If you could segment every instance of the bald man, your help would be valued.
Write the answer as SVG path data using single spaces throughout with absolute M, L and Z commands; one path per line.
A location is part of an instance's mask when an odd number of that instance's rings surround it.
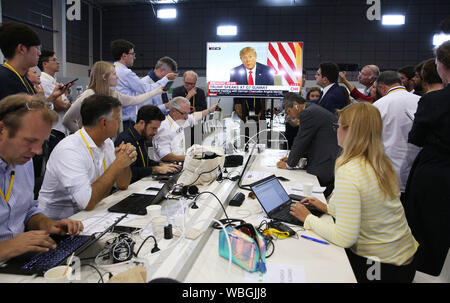
M 207 109 L 207 105 L 205 96 L 205 92 L 200 88 L 196 86 L 198 78 L 197 73 L 191 70 L 185 72 L 183 76 L 183 86 L 181 86 L 174 88 L 172 94 L 172 99 L 179 96 L 184 97 L 189 100 L 191 107 L 191 112 L 202 111 Z

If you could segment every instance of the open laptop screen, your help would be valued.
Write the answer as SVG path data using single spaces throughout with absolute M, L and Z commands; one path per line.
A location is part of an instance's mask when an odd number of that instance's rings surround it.
M 278 179 L 273 175 L 251 185 L 252 189 L 259 201 L 266 211 L 268 213 L 272 211 L 272 210 L 289 201 L 290 199 L 286 191 L 282 186 Z

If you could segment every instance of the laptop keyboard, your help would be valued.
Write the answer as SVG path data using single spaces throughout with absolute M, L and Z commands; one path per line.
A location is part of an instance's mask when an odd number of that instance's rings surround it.
M 27 271 L 31 271 L 37 273 L 43 273 L 49 269 L 56 266 L 69 256 L 77 249 L 88 241 L 92 239 L 92 237 L 86 236 L 77 236 L 73 237 L 67 236 L 65 239 L 58 243 L 56 248 L 44 253 L 38 255 L 25 264 L 22 268 Z
M 297 225 L 303 226 L 303 223 L 295 217 L 288 212 L 290 211 L 281 211 L 283 212 L 278 212 L 276 215 L 276 219 L 286 222 L 291 223 Z

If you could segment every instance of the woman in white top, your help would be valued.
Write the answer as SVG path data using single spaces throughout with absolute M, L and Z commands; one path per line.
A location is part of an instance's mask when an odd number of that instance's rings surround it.
M 88 87 L 77 99 L 66 113 L 63 120 L 63 124 L 68 128 L 70 132 L 75 132 L 81 128 L 81 118 L 80 111 L 81 105 L 84 99 L 94 94 L 101 94 L 116 97 L 122 104 L 122 106 L 128 106 L 141 104 L 155 96 L 163 93 L 162 87 L 159 87 L 149 92 L 135 96 L 131 96 L 123 94 L 111 88 L 116 86 L 118 78 L 113 64 L 103 61 L 99 61 L 94 64 Z M 119 128 L 119 132 L 122 132 L 122 124 Z

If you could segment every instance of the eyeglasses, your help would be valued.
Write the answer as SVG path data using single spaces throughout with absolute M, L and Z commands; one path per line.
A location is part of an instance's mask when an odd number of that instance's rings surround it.
M 185 116 L 185 115 L 189 115 L 189 113 L 186 113 L 182 112 L 179 110 L 175 108 L 174 109 L 182 115 Z
M 195 86 L 196 84 L 197 83 L 190 82 L 186 82 L 185 80 L 184 84 L 192 86 Z
M 55 58 L 47 60 L 50 62 L 52 61 L 55 62 L 60 62 L 57 60 L 59 59 L 55 57 Z
M 333 129 L 336 133 L 339 128 L 341 126 L 337 123 L 333 123 Z
M 133 55 L 131 56 L 136 57 L 136 53 L 134 52 L 130 53 L 127 54 L 129 55 Z
M 36 109 L 46 108 L 50 109 L 54 109 L 53 108 L 52 104 L 44 101 L 38 100 L 32 100 L 31 102 L 27 102 L 16 105 L 6 109 L 5 111 L 1 112 L 0 113 L 0 121 L 4 119 L 7 115 L 25 108 L 29 111 Z

